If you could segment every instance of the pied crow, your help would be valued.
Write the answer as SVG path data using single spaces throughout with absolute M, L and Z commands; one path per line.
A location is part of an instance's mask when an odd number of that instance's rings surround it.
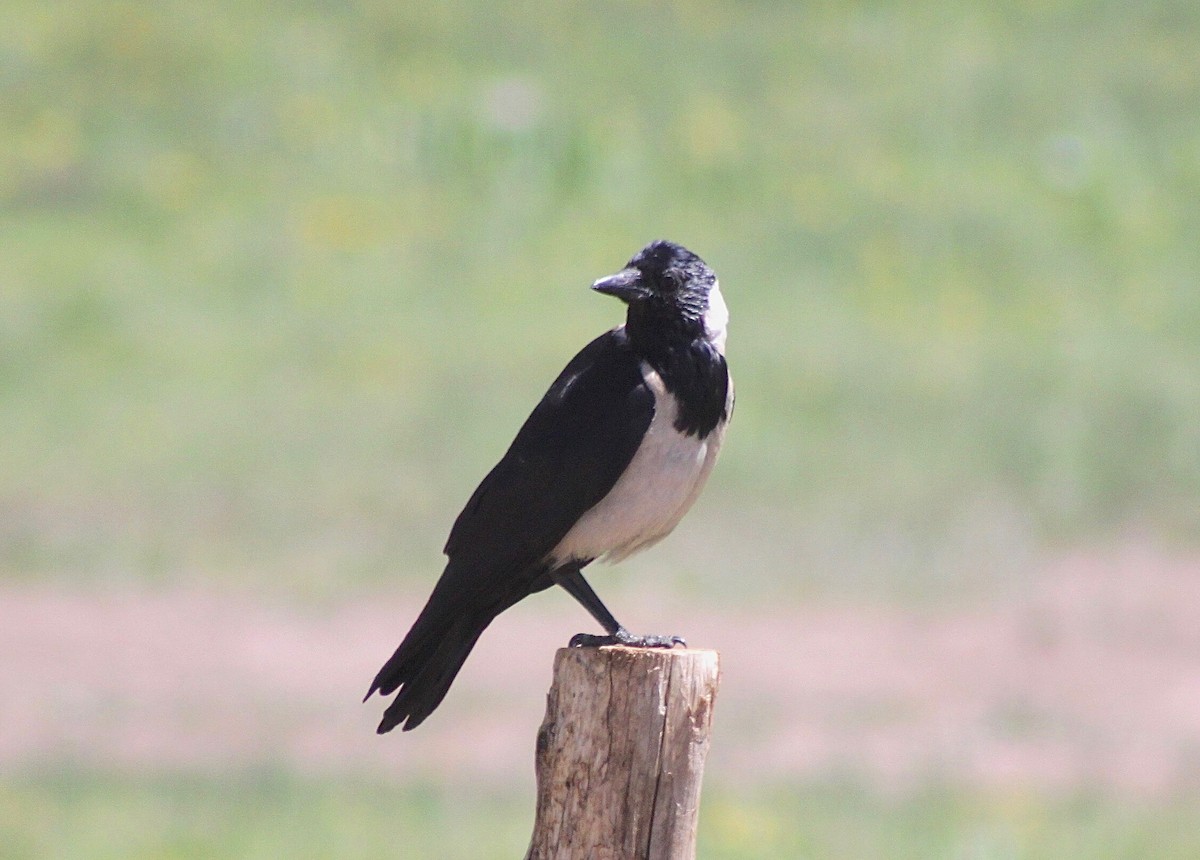
M 733 406 L 733 388 L 724 355 L 728 312 L 713 271 L 695 254 L 673 242 L 655 241 L 646 246 L 617 274 L 595 281 L 593 289 L 627 304 L 626 322 L 593 340 L 569 362 L 521 428 L 506 454 L 479 485 L 454 523 L 444 550 L 449 562 L 423 610 L 391 658 L 380 668 L 367 695 L 399 693 L 387 708 L 377 732 L 415 728 L 438 706 L 482 632 L 498 614 L 531 594 L 558 584 L 579 601 L 604 629 L 606 636 L 578 635 L 571 645 L 621 644 L 662 648 L 684 643 L 678 636 L 636 636 L 619 624 L 585 580 L 581 570 L 594 560 L 618 561 L 657 542 L 671 532 L 697 498 L 715 462 Z

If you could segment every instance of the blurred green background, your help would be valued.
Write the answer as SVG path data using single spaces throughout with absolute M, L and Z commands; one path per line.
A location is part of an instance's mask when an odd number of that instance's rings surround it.
M 1200 521 L 1200 11 L 1194 0 L 938 2 L 296 3 L 8 1 L 0 47 L 0 574 L 12 582 L 86 588 L 236 587 L 266 600 L 335 601 L 428 588 L 452 517 L 566 359 L 586 340 L 620 320 L 620 308 L 585 289 L 655 237 L 692 247 L 718 271 L 733 315 L 729 347 L 739 404 L 721 464 L 684 537 L 626 565 L 612 586 L 633 602 L 639 570 L 705 606 L 878 598 L 911 606 L 981 599 L 1016 588 L 1045 554 L 1140 536 L 1191 552 Z M 486 856 L 470 833 L 499 833 L 495 857 L 522 851 L 527 799 L 478 791 L 474 805 L 402 784 L 379 789 L 290 776 L 239 777 L 231 794 L 198 777 L 92 775 L 81 781 L 41 772 L 0 781 L 0 811 L 12 814 L 0 856 Z M 931 792 L 896 798 L 817 785 L 757 786 L 747 795 L 716 783 L 708 795 L 701 857 L 1195 857 L 1200 827 L 1169 802 L 1113 813 L 1107 799 L 1058 800 L 1036 808 Z M 389 833 L 400 818 L 424 849 L 389 855 Z M 139 838 L 109 840 L 87 824 L 116 816 Z M 196 836 L 196 816 L 222 820 L 217 837 Z M 266 812 L 251 817 L 237 798 L 263 796 Z M 1147 851 L 1166 832 L 1181 853 Z M 846 819 L 865 829 L 846 844 Z

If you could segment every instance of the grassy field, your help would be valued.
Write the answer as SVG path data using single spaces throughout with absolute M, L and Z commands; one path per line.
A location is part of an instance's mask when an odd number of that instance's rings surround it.
M 1125 3 L 1070 0 L 688 3 L 233 3 L 8 0 L 0 51 L 0 578 L 96 587 L 236 586 L 288 601 L 426 588 L 453 516 L 562 364 L 587 339 L 619 321 L 620 308 L 585 289 L 656 236 L 690 245 L 717 269 L 733 314 L 729 353 L 740 396 L 721 468 L 681 535 L 615 579 L 652 573 L 699 604 L 826 598 L 949 602 L 1018 587 L 1040 554 L 1138 536 L 1194 552 L 1200 513 L 1200 7 L 1190 0 Z M 340 785 L 288 776 L 218 782 L 155 775 L 7 778 L 0 786 L 0 857 L 515 856 L 528 831 L 512 798 L 441 787 Z M 1195 857 L 1200 831 L 1180 803 L 919 792 L 892 800 L 870 789 L 715 785 L 704 819 L 704 857 Z
M 72 775 L 9 783 L 0 788 L 0 857 L 11 860 L 57 857 L 112 858 L 116 860 L 222 858 L 415 858 L 482 860 L 519 857 L 528 845 L 533 800 L 501 792 L 431 784 L 404 788 L 360 782 L 333 784 L 269 773 L 235 776 L 219 782 L 188 777 L 145 779 Z M 1100 797 L 1049 799 L 1017 793 L 991 795 L 932 788 L 898 798 L 837 782 L 786 788 L 730 786 L 710 793 L 702 811 L 698 855 L 703 860 L 773 860 L 777 858 L 927 860 L 1056 858 L 1078 857 L 1090 860 L 1186 860 L 1200 851 L 1192 804 L 1131 805 Z
M 0 46 L 0 279 L 0 504 L 4 505 L 0 565 L 13 576 L 164 579 L 231 575 L 285 585 L 390 581 L 433 564 L 451 517 L 566 358 L 587 338 L 619 320 L 619 307 L 584 291 L 652 236 L 667 235 L 696 247 L 720 272 L 734 313 L 730 352 L 739 387 L 737 426 L 701 517 L 720 527 L 733 558 L 767 536 L 792 569 L 753 577 L 765 589 L 907 586 L 924 573 L 940 589 L 1052 542 L 1085 540 L 1135 527 L 1183 539 L 1200 525 L 1200 380 L 1199 205 L 1200 15 L 1191 3 L 1008 2 L 1001 4 L 530 4 L 501 12 L 486 4 L 212 4 L 79 2 L 68 7 L 15 1 Z M 674 556 L 719 590 L 725 562 Z

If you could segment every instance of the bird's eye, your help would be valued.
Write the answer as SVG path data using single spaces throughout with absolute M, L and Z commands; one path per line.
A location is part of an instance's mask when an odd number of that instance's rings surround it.
M 676 292 L 682 284 L 682 279 L 681 274 L 673 270 L 666 270 L 659 281 L 664 292 L 671 293 Z

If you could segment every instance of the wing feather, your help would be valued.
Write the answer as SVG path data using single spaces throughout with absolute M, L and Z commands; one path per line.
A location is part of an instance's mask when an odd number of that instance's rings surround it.
M 505 455 L 480 484 L 455 522 L 444 550 L 450 560 L 446 573 L 455 570 L 463 585 L 472 590 L 504 578 L 505 573 L 525 570 L 543 560 L 582 515 L 609 492 L 632 459 L 654 415 L 654 397 L 643 378 L 639 359 L 633 354 L 622 327 L 595 338 L 567 365 L 522 427 Z

